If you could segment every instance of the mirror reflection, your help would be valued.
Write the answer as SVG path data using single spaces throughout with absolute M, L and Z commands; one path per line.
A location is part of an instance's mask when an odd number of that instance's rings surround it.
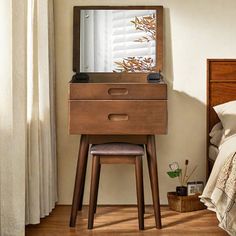
M 80 27 L 80 72 L 148 72 L 155 71 L 156 61 L 156 10 L 81 10 Z

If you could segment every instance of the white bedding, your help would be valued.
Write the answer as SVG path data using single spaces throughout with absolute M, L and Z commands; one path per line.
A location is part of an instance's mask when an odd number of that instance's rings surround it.
M 215 163 L 208 181 L 204 190 L 202 196 L 200 196 L 202 202 L 211 210 L 216 212 L 219 222 L 219 226 L 225 230 L 231 235 L 236 236 L 236 153 L 236 134 L 224 141 L 224 142 L 219 148 L 219 153 Z

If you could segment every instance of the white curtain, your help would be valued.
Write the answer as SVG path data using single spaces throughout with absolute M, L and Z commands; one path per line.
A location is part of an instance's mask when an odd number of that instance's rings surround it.
M 48 215 L 55 205 L 57 199 L 56 142 L 55 128 L 54 81 L 53 24 L 53 0 L 0 0 L 0 62 L 1 66 L 0 75 L 0 191 L 0 235 L 9 236 L 19 236 L 24 235 L 24 225 L 39 223 L 41 217 Z
M 0 72 L 0 205 L 0 236 L 7 236 L 24 235 L 25 209 L 25 172 L 26 150 L 26 62 L 26 1 L 11 0 L 1 0 L 0 3 L 0 59 L 0 63 L 1 67 Z
M 54 80 L 54 69 L 53 32 L 53 0 L 28 0 L 28 45 L 27 49 L 28 53 L 27 64 L 28 69 L 27 80 L 27 149 L 26 180 L 26 224 L 34 224 L 39 223 L 41 217 L 47 216 L 54 207 L 57 200 L 56 165 L 56 153 L 55 149 L 56 141 L 55 129 Z
M 112 52 L 111 45 L 111 38 L 112 34 L 111 23 L 111 11 L 103 10 L 81 10 L 81 21 L 80 28 L 81 26 L 80 46 L 81 50 L 80 59 L 80 70 L 83 72 L 97 72 L 112 71 L 111 50 Z

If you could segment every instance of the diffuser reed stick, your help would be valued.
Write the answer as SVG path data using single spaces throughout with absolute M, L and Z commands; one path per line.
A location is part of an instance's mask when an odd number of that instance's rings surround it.
M 188 177 L 187 176 L 186 183 L 187 183 L 190 178 L 197 168 L 197 166 L 194 167 L 194 168 Z
M 187 172 L 189 161 L 187 160 L 185 160 L 185 166 L 184 175 L 182 176 L 181 185 L 184 186 L 185 182 L 185 180 Z

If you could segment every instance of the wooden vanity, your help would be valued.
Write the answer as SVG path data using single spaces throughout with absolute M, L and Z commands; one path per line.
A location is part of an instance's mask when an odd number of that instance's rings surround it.
M 111 142 L 125 142 L 146 145 L 148 162 L 149 167 L 156 223 L 156 228 L 161 228 L 161 219 L 158 213 L 160 208 L 159 198 L 156 151 L 155 144 L 155 134 L 166 134 L 167 130 L 167 85 L 163 82 L 156 84 L 142 82 L 138 83 L 107 83 L 69 84 L 69 126 L 70 134 L 82 134 L 81 139 L 80 146 L 77 169 L 77 173 L 80 177 L 75 179 L 81 180 L 75 186 L 72 214 L 72 219 L 76 219 L 77 209 L 77 205 L 79 210 L 82 209 L 83 196 L 89 144 L 97 144 Z M 75 226 L 75 221 L 72 221 L 71 226 Z M 112 94 L 108 93 L 112 90 Z
M 89 144 L 98 144 L 112 142 L 125 142 L 146 145 L 148 163 L 155 215 L 156 223 L 156 228 L 161 228 L 161 224 L 158 183 L 156 151 L 155 144 L 155 135 L 162 135 L 167 133 L 167 84 L 162 80 L 157 83 L 151 83 L 147 81 L 147 77 L 148 73 L 103 73 L 86 72 L 89 77 L 89 83 L 69 83 L 69 133 L 75 135 L 81 135 L 75 187 L 72 208 L 70 226 L 75 226 L 75 222 L 77 211 L 82 209 L 83 196 Z M 156 72 L 162 70 L 163 62 L 163 48 L 162 40 L 163 34 L 162 30 L 163 14 L 163 9 L 161 6 L 143 7 L 76 7 L 74 15 L 74 70 L 76 73 L 80 71 L 80 60 L 78 55 L 80 44 L 75 40 L 80 38 L 79 22 L 81 9 L 145 9 L 150 8 L 158 11 L 157 21 L 159 26 L 157 29 L 158 44 L 156 53 L 157 59 Z

